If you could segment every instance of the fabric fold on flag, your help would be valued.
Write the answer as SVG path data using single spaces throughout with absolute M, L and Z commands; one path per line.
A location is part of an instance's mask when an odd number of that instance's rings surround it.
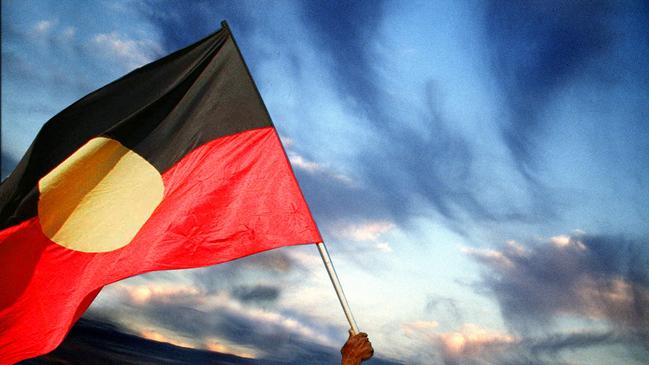
M 47 122 L 15 170 L 0 186 L 0 364 L 12 363 L 49 352 L 55 348 L 105 285 L 134 275 L 156 270 L 188 268 L 216 264 L 282 246 L 318 242 L 322 240 L 295 178 L 277 133 L 229 30 L 225 27 L 201 41 L 134 71 L 77 101 Z

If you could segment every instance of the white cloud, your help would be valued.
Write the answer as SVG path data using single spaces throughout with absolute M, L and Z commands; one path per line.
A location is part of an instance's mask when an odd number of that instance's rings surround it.
M 76 34 L 76 28 L 72 26 L 69 26 L 65 28 L 61 34 L 61 36 L 65 39 L 73 39 Z
M 385 242 L 378 242 L 375 247 L 376 247 L 379 251 L 387 253 L 393 252 L 393 250 L 390 245 L 389 243 Z
M 467 360 L 478 359 L 508 349 L 506 348 L 521 342 L 518 338 L 505 332 L 487 329 L 472 323 L 467 323 L 463 325 L 457 330 L 444 332 L 438 330 L 439 324 L 435 321 L 417 321 L 408 323 L 401 326 L 404 333 L 407 337 L 418 342 L 424 346 L 424 349 L 430 346 L 436 347 L 444 359 L 446 363 L 456 363 L 462 360 Z
M 124 37 L 115 32 L 103 33 L 95 35 L 92 39 L 92 43 L 96 48 L 110 56 L 114 57 L 128 70 L 141 66 L 152 61 L 163 54 L 163 50 L 160 44 L 152 40 L 146 39 L 136 40 Z
M 491 249 L 482 249 L 470 247 L 462 247 L 461 251 L 469 256 L 473 257 L 477 259 L 482 262 L 490 264 L 498 267 L 502 269 L 512 268 L 514 266 L 512 261 L 507 255 L 500 251 Z
M 188 348 L 197 348 L 196 344 L 181 340 L 181 339 L 177 338 L 172 335 L 163 334 L 162 331 L 158 331 L 151 329 L 144 329 L 138 332 L 141 337 L 154 341 L 169 343 L 178 346 Z
M 324 170 L 323 169 L 322 165 L 312 161 L 307 160 L 303 157 L 294 153 L 289 154 L 289 159 L 292 165 L 299 169 L 312 173 L 316 172 Z
M 294 145 L 294 140 L 291 138 L 284 135 L 280 135 L 280 140 L 281 140 L 284 147 L 287 148 L 288 148 Z
M 334 235 L 343 240 L 348 240 L 358 242 L 365 244 L 370 248 L 385 253 L 394 252 L 389 242 L 384 240 L 383 236 L 393 230 L 396 226 L 393 222 L 385 220 L 380 220 L 378 221 L 368 221 L 361 223 L 343 224 L 333 228 Z
M 555 236 L 550 238 L 550 243 L 559 248 L 565 248 L 574 247 L 580 250 L 586 250 L 585 245 L 577 237 L 573 237 L 563 234 L 565 235 L 561 235 Z
M 204 344 L 204 348 L 211 351 L 215 351 L 221 353 L 226 353 L 245 358 L 252 359 L 257 358 L 259 354 L 256 350 L 249 347 L 236 345 L 224 340 L 217 337 L 211 337 L 206 339 Z
M 59 22 L 55 20 L 42 20 L 38 22 L 37 22 L 33 29 L 34 33 L 38 35 L 41 35 L 49 32 Z
M 466 324 L 456 331 L 437 334 L 437 340 L 441 351 L 445 358 L 449 359 L 472 358 L 478 358 L 482 357 L 487 353 L 491 353 L 501 351 L 505 348 L 518 342 L 517 338 L 507 333 L 486 329 L 474 324 Z
M 384 234 L 395 228 L 395 223 L 388 221 L 371 221 L 367 223 L 347 225 L 340 230 L 340 235 L 344 238 L 350 239 L 356 241 L 376 241 Z
M 339 173 L 324 165 L 314 161 L 311 161 L 300 155 L 294 152 L 288 152 L 288 156 L 292 166 L 297 169 L 304 171 L 310 174 L 320 174 L 325 176 L 339 181 L 349 186 L 353 186 L 354 182 L 351 178 L 343 174 Z M 292 144 L 292 140 L 289 139 L 289 144 L 288 145 Z
M 198 297 L 201 295 L 201 291 L 194 286 L 180 283 L 158 283 L 152 282 L 145 285 L 132 285 L 118 284 L 117 288 L 127 295 L 131 301 L 139 305 L 143 305 L 152 300 L 161 301 L 172 301 L 176 298 Z

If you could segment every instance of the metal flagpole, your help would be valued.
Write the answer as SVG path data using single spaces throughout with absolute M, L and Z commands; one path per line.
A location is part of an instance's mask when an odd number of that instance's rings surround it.
M 342 288 L 328 252 L 324 242 L 321 242 L 316 244 L 323 261 L 342 307 L 345 315 L 350 326 L 353 335 L 358 334 L 359 332 L 358 328 Z

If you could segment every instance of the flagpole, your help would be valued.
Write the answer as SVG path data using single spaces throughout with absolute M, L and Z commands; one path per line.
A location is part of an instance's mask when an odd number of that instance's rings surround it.
M 326 269 L 328 273 L 346 317 L 351 329 L 353 335 L 358 334 L 359 332 L 356 322 L 351 311 L 339 280 L 332 262 L 324 242 L 321 242 L 316 244 Z

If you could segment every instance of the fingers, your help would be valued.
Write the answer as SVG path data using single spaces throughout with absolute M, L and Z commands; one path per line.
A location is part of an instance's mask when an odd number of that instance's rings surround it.
M 361 354 L 363 359 L 368 359 L 373 356 L 374 350 L 372 346 L 370 341 L 368 340 L 363 349 Z
M 350 338 L 353 338 L 357 340 L 367 339 L 368 337 L 367 333 L 361 332 L 357 334 L 353 334 L 351 330 L 349 331 L 350 335 Z
M 365 360 L 370 358 L 373 356 L 374 350 L 370 341 L 369 340 L 367 333 L 359 333 L 351 338 L 351 342 L 353 343 L 353 352 L 360 358 Z
M 357 334 L 353 334 L 353 332 L 349 329 L 349 337 L 347 341 L 341 350 L 344 356 L 348 356 L 359 359 L 366 360 L 373 356 L 374 350 L 370 341 L 367 333 L 361 332 Z

